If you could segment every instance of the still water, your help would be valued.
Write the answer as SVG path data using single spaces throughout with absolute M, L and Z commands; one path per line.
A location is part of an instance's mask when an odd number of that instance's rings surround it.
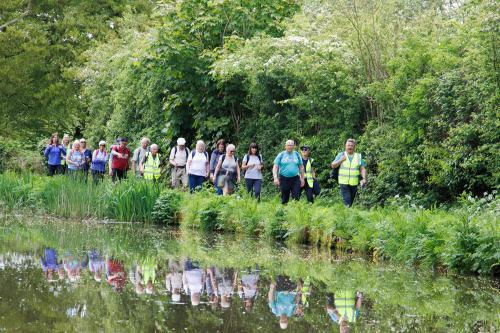
M 12 332 L 322 332 L 496 332 L 500 327 L 500 295 L 497 281 L 487 278 L 461 277 L 432 272 L 427 268 L 418 269 L 374 262 L 370 259 L 322 251 L 312 248 L 292 248 L 266 241 L 239 239 L 235 237 L 151 228 L 45 221 L 1 221 L 0 227 L 0 331 Z

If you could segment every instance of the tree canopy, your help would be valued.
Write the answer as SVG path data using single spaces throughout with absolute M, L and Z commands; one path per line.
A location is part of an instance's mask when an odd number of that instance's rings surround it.
M 0 110 L 3 120 L 0 136 L 41 136 L 60 129 L 87 136 L 91 142 L 126 135 L 136 140 L 145 135 L 164 146 L 170 146 L 179 135 L 192 143 L 201 138 L 210 144 L 222 137 L 237 144 L 241 154 L 252 141 L 263 146 L 264 159 L 270 161 L 287 138 L 311 145 L 321 180 L 326 185 L 330 162 L 349 136 L 359 140 L 358 148 L 367 158 L 370 185 L 363 197 L 367 204 L 382 204 L 390 198 L 407 195 L 424 205 L 454 201 L 464 193 L 479 195 L 496 190 L 499 182 L 499 111 L 498 25 L 500 5 L 495 0 L 392 0 L 388 1 L 246 0 L 78 1 L 32 1 L 11 0 L 0 3 Z

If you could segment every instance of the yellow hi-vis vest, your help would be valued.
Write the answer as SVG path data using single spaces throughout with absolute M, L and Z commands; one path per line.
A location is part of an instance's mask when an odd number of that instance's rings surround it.
M 156 153 L 156 157 L 153 157 L 151 153 L 148 153 L 144 164 L 144 179 L 151 180 L 155 180 L 159 178 L 161 173 L 160 164 L 160 154 Z
M 334 299 L 335 307 L 338 311 L 341 317 L 337 319 L 340 324 L 342 318 L 346 318 L 348 322 L 354 323 L 356 322 L 355 297 L 356 293 L 352 290 L 344 290 L 334 294 Z
M 307 183 L 310 188 L 313 188 L 314 178 L 313 180 L 313 176 L 312 163 L 315 161 L 311 158 L 308 158 L 308 160 L 306 164 L 305 172 L 305 176 Z
M 346 160 L 340 165 L 339 172 L 338 183 L 345 185 L 357 186 L 359 183 L 360 170 L 361 162 L 361 154 L 355 152 L 351 161 L 345 152 L 346 156 Z

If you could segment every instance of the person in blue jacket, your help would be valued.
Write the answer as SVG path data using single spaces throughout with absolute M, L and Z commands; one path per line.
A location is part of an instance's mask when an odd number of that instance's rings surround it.
M 95 184 L 104 178 L 105 171 L 108 160 L 110 154 L 106 151 L 106 142 L 101 140 L 99 143 L 99 148 L 94 151 L 91 164 L 91 171 L 93 180 Z
M 49 176 L 53 176 L 62 172 L 61 161 L 64 155 L 66 155 L 66 151 L 64 147 L 59 143 L 58 134 L 54 133 L 51 137 L 49 143 L 44 152 L 44 156 L 48 159 L 48 168 Z

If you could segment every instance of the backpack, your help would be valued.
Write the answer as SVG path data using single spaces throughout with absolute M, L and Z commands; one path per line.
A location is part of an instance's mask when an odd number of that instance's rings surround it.
M 250 157 L 250 155 L 248 154 L 246 154 L 246 162 L 244 163 L 248 164 Z M 262 164 L 262 157 L 259 153 L 259 155 L 257 155 L 260 163 Z
M 188 160 L 189 150 L 186 146 L 184 150 L 185 150 L 186 157 L 186 161 Z M 174 148 L 174 160 L 175 158 L 178 150 L 176 145 Z M 194 155 L 193 156 L 194 158 Z

